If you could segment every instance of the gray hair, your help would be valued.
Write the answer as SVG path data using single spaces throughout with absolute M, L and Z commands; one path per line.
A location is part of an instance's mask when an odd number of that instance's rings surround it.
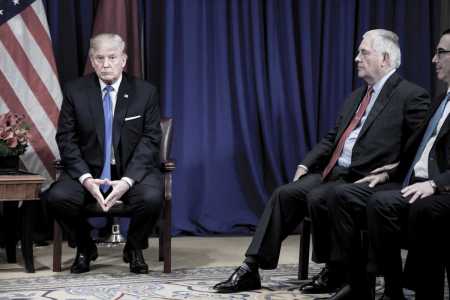
M 120 35 L 113 33 L 100 33 L 91 38 L 90 41 L 89 56 L 92 56 L 94 52 L 99 46 L 100 44 L 105 43 L 110 43 L 110 44 L 123 52 L 125 52 L 125 43 L 121 37 Z
M 363 36 L 363 39 L 367 37 L 372 37 L 372 46 L 375 51 L 381 54 L 387 53 L 389 56 L 392 68 L 398 68 L 401 64 L 401 52 L 399 44 L 399 38 L 397 34 L 391 31 L 383 29 L 375 29 L 366 32 Z

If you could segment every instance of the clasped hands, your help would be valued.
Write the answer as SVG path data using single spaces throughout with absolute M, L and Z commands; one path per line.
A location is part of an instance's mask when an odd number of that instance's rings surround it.
M 91 177 L 84 180 L 83 185 L 90 193 L 96 200 L 104 212 L 107 212 L 130 188 L 129 184 L 123 180 L 116 180 L 112 181 L 108 179 L 95 179 Z M 100 186 L 104 184 L 111 186 L 112 190 L 105 200 L 100 190 Z

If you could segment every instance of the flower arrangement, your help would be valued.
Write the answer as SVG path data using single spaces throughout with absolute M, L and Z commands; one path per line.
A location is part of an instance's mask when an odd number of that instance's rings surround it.
M 30 127 L 25 121 L 25 116 L 9 112 L 4 114 L 0 114 L 0 157 L 11 156 L 19 156 L 25 152 L 29 141 L 31 137 L 30 132 Z

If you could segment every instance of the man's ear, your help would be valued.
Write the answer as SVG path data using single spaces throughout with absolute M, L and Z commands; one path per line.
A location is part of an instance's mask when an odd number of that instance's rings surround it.
M 94 56 L 93 55 L 89 55 L 89 60 L 92 67 L 93 69 L 94 67 Z
M 391 66 L 391 61 L 389 53 L 385 52 L 383 54 L 383 58 L 382 63 L 383 61 L 383 66 Z
M 127 54 L 123 53 L 122 56 L 122 61 L 123 59 L 122 64 L 122 68 L 124 68 L 126 64 L 127 60 Z

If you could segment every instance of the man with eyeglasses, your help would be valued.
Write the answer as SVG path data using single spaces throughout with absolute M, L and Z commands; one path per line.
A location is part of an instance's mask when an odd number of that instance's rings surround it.
M 158 94 L 155 87 L 147 82 L 127 75 L 124 71 L 127 59 L 125 42 L 118 34 L 103 33 L 97 35 L 90 40 L 89 58 L 95 72 L 68 83 L 64 90 L 64 97 L 59 118 L 56 139 L 64 168 L 62 174 L 49 190 L 47 198 L 48 207 L 62 227 L 69 235 L 69 246 L 77 248 L 75 259 L 70 269 L 70 273 L 82 273 L 90 271 L 90 262 L 96 259 L 98 255 L 97 248 L 90 236 L 90 227 L 82 211 L 87 203 L 96 202 L 104 211 L 108 211 L 120 198 L 132 212 L 126 244 L 123 251 L 123 261 L 129 264 L 130 272 L 139 274 L 148 273 L 148 266 L 144 260 L 142 249 L 148 248 L 148 237 L 159 216 L 162 196 L 162 180 L 159 168 L 159 152 L 161 135 Z
M 425 90 L 401 78 L 396 71 L 401 61 L 397 35 L 390 31 L 378 29 L 367 32 L 364 36 L 356 58 L 358 76 L 364 80 L 366 84 L 353 92 L 345 102 L 337 120 L 336 125 L 307 155 L 297 169 L 292 182 L 276 189 L 267 204 L 248 250 L 244 261 L 228 279 L 215 285 L 214 289 L 222 293 L 237 292 L 261 288 L 259 269 L 273 269 L 277 266 L 282 242 L 298 225 L 308 213 L 309 203 L 313 225 L 314 261 L 329 263 L 330 244 L 327 202 L 334 194 L 334 187 L 353 182 L 367 175 L 373 170 L 398 161 L 403 144 L 407 137 L 413 133 L 425 115 L 429 105 L 429 97 Z M 326 269 L 307 286 L 302 289 L 305 293 L 319 293 L 332 291 L 340 287 L 342 276 L 338 269 L 329 264 Z
M 356 242 L 359 238 L 361 225 L 367 223 L 369 243 L 369 255 L 368 273 L 374 275 L 379 274 L 384 276 L 385 286 L 383 300 L 404 300 L 403 285 L 416 289 L 416 300 L 436 300 L 443 299 L 444 277 L 444 265 L 449 260 L 450 246 L 448 235 L 450 224 L 450 105 L 448 102 L 450 95 L 450 28 L 442 34 L 432 61 L 436 66 L 437 78 L 447 83 L 447 91 L 433 103 L 422 125 L 410 138 L 401 157 L 400 163 L 395 169 L 377 174 L 370 175 L 353 185 L 343 185 L 336 189 L 336 197 L 329 207 L 332 226 L 332 237 L 336 244 L 336 250 L 333 260 L 344 257 L 348 259 L 362 256 L 360 248 Z M 407 278 L 403 278 L 401 251 L 404 246 L 408 246 Z M 357 281 L 349 281 L 348 291 L 355 287 Z M 351 270 L 351 263 L 345 266 Z

